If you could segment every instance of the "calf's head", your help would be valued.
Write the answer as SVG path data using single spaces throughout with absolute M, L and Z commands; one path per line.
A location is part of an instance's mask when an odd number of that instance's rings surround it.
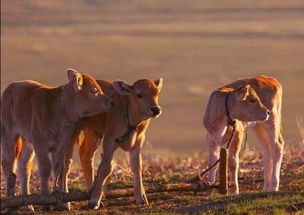
M 87 74 L 82 74 L 73 69 L 68 69 L 67 72 L 68 78 L 70 82 L 67 86 L 70 86 L 64 94 L 64 98 L 68 105 L 67 112 L 74 112 L 71 114 L 78 118 L 95 115 L 110 110 L 114 104 L 103 92 L 100 87 L 97 83 L 94 78 Z
M 241 121 L 249 122 L 250 121 L 263 121 L 268 119 L 270 115 L 270 111 L 263 105 L 259 98 L 254 89 L 249 86 L 251 85 L 245 85 L 247 86 L 237 89 L 231 93 L 235 97 L 233 98 L 231 103 L 230 110 L 231 117 L 237 119 Z
M 155 118 L 160 115 L 162 110 L 158 103 L 158 97 L 161 91 L 163 83 L 163 79 L 161 78 L 155 81 L 152 81 L 148 79 L 142 79 L 137 81 L 132 85 L 130 85 L 124 81 L 118 80 L 120 81 L 114 81 L 113 84 L 114 87 L 117 92 L 123 95 L 129 95 L 129 100 L 138 112 L 139 116 L 143 120 L 150 118 Z

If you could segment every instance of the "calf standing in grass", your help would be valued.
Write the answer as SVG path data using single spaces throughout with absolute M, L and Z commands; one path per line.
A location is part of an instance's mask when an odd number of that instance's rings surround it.
M 259 140 L 264 162 L 264 191 L 278 191 L 279 187 L 280 168 L 283 155 L 283 150 L 284 142 L 281 131 L 281 116 L 282 94 L 282 86 L 276 79 L 265 76 L 257 76 L 259 77 L 239 80 L 216 90 L 211 94 L 205 114 L 204 119 L 204 125 L 207 130 L 206 138 L 209 149 L 209 167 L 219 158 L 219 147 L 225 147 L 231 134 L 226 123 L 235 119 L 235 131 L 229 149 L 229 160 L 228 162 L 230 174 L 230 182 L 232 186 L 232 193 L 239 193 L 238 177 L 239 161 L 239 155 L 244 134 L 244 130 L 250 125 L 254 130 Z M 209 182 L 215 182 L 216 170 L 215 168 L 209 172 L 208 179 Z
M 161 109 L 158 103 L 158 97 L 162 87 L 163 79 L 153 81 L 146 79 L 136 81 L 132 86 L 123 81 L 113 81 L 97 80 L 97 82 L 105 93 L 114 101 L 115 105 L 111 111 L 82 119 L 77 125 L 75 131 L 75 139 L 77 139 L 80 131 L 84 129 L 84 138 L 82 142 L 78 142 L 79 146 L 79 154 L 85 177 L 87 187 L 90 187 L 91 197 L 89 203 L 90 208 L 98 209 L 104 192 L 104 186 L 114 167 L 113 162 L 113 156 L 116 149 L 120 147 L 126 151 L 130 152 L 130 157 L 131 167 L 134 178 L 134 191 L 136 202 L 148 204 L 142 180 L 142 164 L 141 149 L 145 140 L 145 133 L 148 127 L 151 118 L 154 118 L 160 115 Z M 98 146 L 98 141 L 103 137 L 103 149 L 102 160 L 99 166 L 98 171 L 93 184 L 92 183 L 94 175 L 93 166 L 94 156 Z M 68 170 L 63 172 L 67 174 Z M 63 179 L 67 178 L 65 175 Z
M 67 72 L 69 83 L 59 87 L 50 87 L 34 81 L 26 81 L 14 82 L 5 89 L 1 101 L 1 136 L 2 158 L 2 166 L 6 181 L 6 196 L 13 196 L 14 194 L 16 176 L 15 173 L 17 159 L 19 159 L 19 172 L 22 187 L 23 195 L 29 194 L 29 181 L 30 168 L 29 163 L 34 158 L 34 150 L 37 156 L 41 185 L 41 194 L 49 194 L 49 179 L 52 168 L 49 152 L 51 152 L 57 163 L 52 164 L 55 176 L 58 176 L 65 158 L 64 154 L 68 144 L 71 140 L 76 122 L 82 117 L 95 115 L 112 108 L 113 102 L 107 97 L 103 93 L 100 87 L 92 77 L 87 74 L 81 74 L 71 68 Z

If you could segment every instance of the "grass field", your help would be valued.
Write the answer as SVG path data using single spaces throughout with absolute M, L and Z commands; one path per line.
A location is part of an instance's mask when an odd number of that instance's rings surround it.
M 82 202 L 72 203 L 72 211 L 63 213 L 66 214 L 168 214 L 212 214 L 216 215 L 223 214 L 300 214 L 304 214 L 304 160 L 303 162 L 304 150 L 302 153 L 290 151 L 286 153 L 282 166 L 282 170 L 280 192 L 274 193 L 266 193 L 262 192 L 263 182 L 262 159 L 257 154 L 252 151 L 250 152 L 242 153 L 239 179 L 240 183 L 240 195 L 233 195 L 225 196 L 220 194 L 215 191 L 198 192 L 197 196 L 193 196 L 193 192 L 174 192 L 147 194 L 150 205 L 146 206 L 136 204 L 134 197 L 129 197 L 114 199 L 104 199 L 103 202 L 106 206 L 96 211 L 86 209 L 87 201 Z M 206 167 L 205 159 L 200 155 L 194 156 L 183 156 L 167 157 L 165 158 L 154 156 L 145 157 L 143 173 L 144 179 L 144 184 L 146 188 L 156 184 L 165 184 L 184 183 Z M 113 175 L 109 178 L 108 189 L 120 189 L 132 187 L 132 174 L 128 165 L 127 159 L 121 158 L 117 160 Z M 85 191 L 83 174 L 80 169 L 73 167 L 73 171 L 70 175 L 70 189 Z M 36 170 L 32 176 L 32 192 L 38 192 L 39 188 L 39 177 Z M 42 214 L 63 214 L 62 212 L 51 211 L 51 212 Z M 28 214 L 28 211 L 19 210 L 17 214 Z M 35 207 L 36 213 L 38 214 L 42 213 L 39 207 Z M 4 188 L 4 182 L 1 187 Z
M 238 79 L 263 74 L 276 77 L 283 85 L 284 90 L 283 105 L 283 123 L 287 154 L 284 162 L 282 174 L 282 193 L 261 193 L 262 180 L 262 167 L 254 136 L 250 131 L 246 152 L 252 154 L 252 158 L 243 159 L 241 177 L 241 196 L 226 196 L 201 194 L 194 198 L 191 193 L 171 193 L 150 195 L 151 206 L 141 207 L 134 204 L 133 198 L 105 201 L 110 206 L 98 212 L 79 210 L 86 203 L 74 204 L 76 210 L 65 214 L 97 214 L 101 212 L 113 214 L 126 213 L 158 214 L 187 213 L 193 212 L 204 214 L 300 214 L 303 209 L 303 161 L 304 127 L 303 101 L 304 95 L 304 2 L 300 0 L 275 0 L 263 1 L 247 0 L 203 1 L 189 0 L 146 1 L 134 0 L 127 1 L 121 0 L 64 0 L 29 0 L 25 1 L 7 0 L 1 2 L 1 93 L 9 83 L 16 80 L 31 79 L 54 85 L 60 85 L 67 82 L 65 70 L 70 67 L 89 73 L 100 79 L 124 79 L 131 83 L 140 78 L 164 79 L 164 87 L 160 97 L 163 113 L 160 118 L 153 120 L 149 129 L 144 151 L 145 177 L 147 187 L 154 180 L 158 183 L 179 182 L 205 166 L 203 162 L 206 157 L 206 147 L 202 122 L 204 110 L 210 93 L 216 88 Z M 119 181 L 129 187 L 131 183 L 130 170 L 124 166 L 117 169 L 111 179 L 114 188 Z M 71 186 L 83 188 L 82 175 L 75 163 Z M 32 179 L 33 183 L 37 183 L 38 177 L 35 172 Z M 117 159 L 124 159 L 124 153 L 118 153 Z M 153 168 L 154 179 L 148 168 Z M 201 161 L 195 160 L 199 156 Z

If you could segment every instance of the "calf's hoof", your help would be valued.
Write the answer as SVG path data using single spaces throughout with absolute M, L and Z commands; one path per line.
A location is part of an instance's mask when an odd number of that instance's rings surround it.
M 148 199 L 147 198 L 145 194 L 140 195 L 136 196 L 135 197 L 136 201 L 138 204 L 149 205 Z
M 272 187 L 268 190 L 271 192 L 275 192 L 279 191 L 279 188 L 277 187 Z
M 229 190 L 229 194 L 234 195 L 238 195 L 239 193 L 239 188 L 234 185 L 231 185 L 230 189 Z
M 102 200 L 90 200 L 88 204 L 88 209 L 91 209 L 96 210 L 100 208 L 100 207 L 104 207 L 104 204 L 100 201 Z
M 22 212 L 34 213 L 35 211 L 33 206 L 31 205 L 26 205 L 28 206 L 24 206 L 19 209 L 23 211 Z

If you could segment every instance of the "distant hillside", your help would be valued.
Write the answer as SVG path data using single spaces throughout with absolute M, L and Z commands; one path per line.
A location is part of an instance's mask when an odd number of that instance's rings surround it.
M 280 1 L 206 1 L 178 1 L 174 0 L 164 1 L 133 1 L 115 0 L 111 1 L 75 0 L 64 1 L 30 0 L 24 1 L 9 0 L 1 2 L 2 43 L 1 68 L 1 92 L 13 80 L 32 79 L 54 85 L 60 85 L 67 81 L 65 70 L 70 67 L 76 68 L 81 72 L 88 72 L 101 79 L 124 79 L 131 82 L 144 77 L 155 79 L 164 76 L 164 86 L 160 101 L 164 110 L 161 118 L 153 120 L 148 133 L 149 151 L 164 153 L 188 153 L 203 152 L 205 148 L 204 131 L 202 124 L 202 117 L 209 94 L 216 88 L 240 78 L 264 74 L 276 77 L 282 82 L 284 88 L 283 123 L 286 142 L 286 147 L 299 148 L 301 139 L 296 123 L 296 118 L 303 119 L 304 93 L 301 87 L 304 82 L 304 4 L 302 0 Z M 254 147 L 256 141 L 250 132 L 248 142 L 250 147 Z

